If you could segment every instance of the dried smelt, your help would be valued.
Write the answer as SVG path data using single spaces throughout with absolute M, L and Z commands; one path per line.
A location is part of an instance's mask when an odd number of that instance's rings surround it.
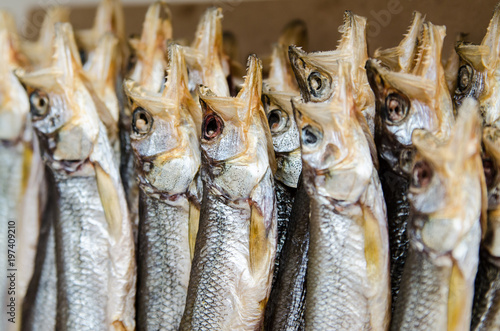
M 482 157 L 488 196 L 488 207 L 486 228 L 486 232 L 484 233 L 478 271 L 475 282 L 474 303 L 472 314 L 471 330 L 494 330 L 500 328 L 500 215 L 500 178 L 498 175 L 500 172 L 500 130 L 496 127 L 486 127 L 483 131 L 483 136 L 482 138 L 484 149 Z
M 124 193 L 110 143 L 104 126 L 99 117 L 95 99 L 85 85 L 82 67 L 71 27 L 68 23 L 56 23 L 52 67 L 33 72 L 18 71 L 17 75 L 27 88 L 31 105 L 32 121 L 39 138 L 45 163 L 53 174 L 58 195 L 54 237 L 55 241 L 57 273 L 57 300 L 56 329 L 61 330 L 133 330 L 135 326 L 135 290 L 136 274 L 133 235 Z
M 373 142 L 366 139 L 368 128 L 365 119 L 353 99 L 353 85 L 349 78 L 350 70 L 347 63 L 339 63 L 339 76 L 333 99 L 328 103 L 302 103 L 294 99 L 295 116 L 301 135 L 304 184 L 311 200 L 310 213 L 310 241 L 308 257 L 305 323 L 308 330 L 388 330 L 391 311 L 391 300 L 389 267 L 390 259 L 385 204 L 382 190 L 373 161 L 375 157 Z
M 271 138 L 261 101 L 262 69 L 260 61 L 254 56 L 250 56 L 245 84 L 236 98 L 216 97 L 208 88 L 201 88 L 200 96 L 204 117 L 201 142 L 202 156 L 202 178 L 204 182 L 203 199 L 199 226 L 190 278 L 186 307 L 179 330 L 253 330 L 262 328 L 265 306 L 271 289 L 277 234 L 275 193 L 273 185 L 274 155 Z
M 290 220 L 294 211 L 293 207 L 302 166 L 300 148 L 299 133 L 293 115 L 291 99 L 300 95 L 287 54 L 288 47 L 281 43 L 294 37 L 291 31 L 285 29 L 285 35 L 280 38 L 280 42 L 273 46 L 273 50 L 270 73 L 264 84 L 264 105 L 272 137 L 277 165 L 277 169 L 274 176 L 278 216 L 278 240 L 272 289 L 269 302 L 267 303 L 265 321 L 266 329 L 272 330 L 287 329 L 303 324 L 303 310 L 305 298 L 303 280 L 301 270 L 305 271 L 304 245 L 307 252 L 308 240 L 308 232 L 298 230 L 293 233 L 294 237 L 290 237 L 288 229 Z M 281 258 L 286 240 L 293 241 L 300 247 L 297 251 L 290 242 L 288 248 L 294 251 L 287 255 L 287 260 L 283 262 L 285 270 L 280 270 Z M 307 231 L 308 224 L 307 217 L 302 217 L 304 210 L 296 210 L 298 221 L 305 223 L 294 226 L 301 229 L 304 224 Z M 297 39 L 301 39 L 303 30 L 299 28 Z M 308 205 L 301 203 L 304 207 L 308 216 Z M 308 200 L 303 195 L 300 200 Z M 288 27 L 293 30 L 295 25 Z M 300 191 L 305 195 L 305 190 Z
M 131 142 L 136 160 L 140 191 L 140 212 L 138 246 L 138 296 L 137 305 L 138 325 L 145 330 L 177 330 L 184 310 L 191 266 L 191 258 L 197 233 L 202 190 L 200 174 L 201 156 L 199 146 L 199 136 L 201 117 L 201 109 L 189 93 L 187 71 L 182 47 L 171 43 L 169 47 L 169 60 L 168 79 L 162 94 L 151 93 L 130 81 L 126 82 L 125 87 L 127 94 L 132 101 L 133 116 Z
M 376 131 L 375 140 L 380 161 L 380 177 L 387 204 L 391 259 L 391 274 L 393 298 L 393 305 L 396 299 L 408 247 L 407 224 L 410 212 L 407 191 L 414 150 L 411 139 L 414 129 L 424 128 L 439 137 L 444 139 L 448 136 L 454 119 L 452 102 L 449 94 L 444 72 L 441 62 L 441 53 L 445 30 L 444 26 L 436 26 L 429 22 L 425 22 L 423 26 L 423 34 L 412 73 L 398 72 L 393 72 L 383 68 L 376 60 L 369 60 L 366 65 L 368 79 L 376 97 Z
M 463 105 L 456 123 L 449 139 L 440 139 L 427 130 L 415 130 L 412 138 L 416 151 L 409 192 L 413 215 L 408 227 L 410 245 L 407 258 L 390 330 L 469 330 L 470 326 L 475 277 L 479 260 L 479 247 L 481 236 L 481 215 L 485 216 L 486 208 L 484 174 L 482 168 L 480 154 L 480 125 L 476 102 L 471 100 Z

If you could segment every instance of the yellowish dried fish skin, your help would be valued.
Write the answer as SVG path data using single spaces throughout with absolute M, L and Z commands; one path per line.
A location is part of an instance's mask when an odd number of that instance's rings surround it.
M 471 100 L 464 102 L 449 139 L 440 139 L 427 130 L 415 130 L 412 139 L 417 151 L 412 172 L 409 196 L 412 205 L 413 215 L 409 225 L 410 245 L 402 282 L 391 326 L 391 330 L 469 330 L 474 289 L 474 281 L 478 265 L 482 220 L 486 212 L 486 194 L 480 154 L 480 122 L 476 101 Z
M 138 296 L 137 305 L 138 323 L 144 330 L 178 330 L 185 305 L 191 264 L 198 225 L 202 186 L 200 173 L 201 157 L 199 142 L 201 122 L 201 108 L 192 97 L 188 88 L 188 76 L 182 47 L 171 43 L 169 47 L 169 60 L 168 79 L 162 94 L 152 93 L 131 81 L 126 81 L 125 90 L 132 102 L 133 115 L 131 141 L 136 160 L 139 185 L 141 189 L 138 246 Z
M 171 13 L 165 2 L 158 1 L 149 6 L 143 25 L 142 33 L 139 39 L 130 39 L 129 42 L 134 51 L 135 61 L 131 70 L 128 74 L 128 78 L 134 80 L 144 88 L 154 92 L 158 92 L 162 89 L 168 64 L 167 53 L 167 42 L 172 39 L 172 32 Z
M 222 20 L 223 16 L 221 8 L 207 8 L 199 23 L 195 34 L 195 38 L 190 48 L 186 48 L 186 59 L 189 70 L 189 86 L 191 91 L 194 92 L 198 85 L 203 85 L 208 87 L 218 96 L 230 96 L 227 78 L 229 66 L 225 61 L 225 57 L 223 51 L 222 26 Z
M 412 22 L 408 29 L 408 31 L 398 46 L 392 48 L 375 50 L 374 57 L 380 61 L 383 65 L 388 67 L 393 71 L 400 72 L 404 72 L 408 73 L 411 72 L 415 64 L 415 60 L 417 52 L 417 48 L 425 17 L 420 12 L 416 11 L 413 14 Z
M 208 88 L 201 88 L 200 95 L 204 118 L 201 143 L 204 190 L 200 221 L 188 291 L 188 296 L 180 330 L 254 330 L 262 327 L 265 306 L 271 289 L 276 243 L 276 204 L 273 186 L 274 154 L 270 135 L 261 101 L 262 67 L 256 56 L 250 56 L 245 84 L 236 98 L 217 97 Z
M 34 41 L 22 40 L 21 47 L 22 51 L 29 59 L 33 68 L 44 68 L 50 66 L 52 59 L 52 50 L 50 46 L 53 44 L 54 33 L 54 25 L 58 22 L 69 22 L 70 11 L 67 7 L 59 6 L 55 6 L 53 7 L 49 7 L 45 12 L 44 20 L 40 29 L 38 40 Z
M 350 63 L 351 80 L 356 85 L 355 96 L 357 106 L 362 112 L 366 119 L 372 135 L 374 135 L 375 99 L 368 82 L 364 66 L 368 58 L 366 34 L 367 22 L 366 18 L 348 11 L 344 12 L 344 24 L 338 29 L 342 36 L 335 51 L 307 53 L 296 47 L 290 46 L 289 51 L 290 61 L 301 92 L 302 98 L 307 102 L 322 102 L 330 100 L 334 95 L 338 70 L 338 61 Z
M 385 204 L 377 172 L 373 160 L 377 156 L 373 152 L 373 141 L 367 140 L 365 133 L 366 120 L 356 106 L 348 63 L 340 63 L 338 82 L 333 99 L 328 103 L 304 103 L 294 98 L 295 116 L 301 135 L 304 184 L 311 200 L 309 255 L 308 259 L 305 321 L 307 330 L 343 329 L 356 330 L 387 330 L 389 326 L 391 301 L 389 266 L 390 257 Z
M 135 330 L 135 291 L 136 273 L 133 236 L 124 193 L 105 127 L 99 118 L 95 100 L 86 86 L 83 70 L 71 27 L 68 23 L 56 23 L 55 30 L 53 63 L 51 67 L 32 72 L 16 71 L 17 75 L 26 87 L 30 97 L 32 121 L 41 143 L 44 160 L 54 176 L 58 193 L 58 207 L 55 228 L 58 297 L 56 323 L 57 329 L 102 330 Z
M 463 43 L 458 43 L 456 50 L 461 60 L 458 71 L 457 84 L 454 95 L 454 105 L 458 109 L 465 98 L 472 97 L 478 101 L 484 125 L 491 125 L 499 127 L 500 123 L 500 102 L 498 94 L 500 83 L 498 76 L 498 71 L 500 67 L 500 62 L 499 58 L 500 50 L 500 5 L 497 5 L 484 37 L 480 45 L 474 45 Z

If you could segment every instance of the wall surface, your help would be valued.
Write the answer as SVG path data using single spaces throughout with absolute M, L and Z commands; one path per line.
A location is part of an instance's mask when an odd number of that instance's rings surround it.
M 369 25 L 368 36 L 370 54 L 378 47 L 390 47 L 396 45 L 401 39 L 409 24 L 414 10 L 422 12 L 431 23 L 447 26 L 447 37 L 445 43 L 445 56 L 452 50 L 456 34 L 460 32 L 469 33 L 468 40 L 477 44 L 481 41 L 496 4 L 498 0 L 448 0 L 444 1 L 426 0 L 387 0 L 373 1 L 351 0 L 316 0 L 302 1 L 298 0 L 246 1 L 242 0 L 230 1 L 226 0 L 210 1 L 168 1 L 173 15 L 174 38 L 192 40 L 198 19 L 209 5 L 221 6 L 224 11 L 223 29 L 234 32 L 239 42 L 240 60 L 244 61 L 248 54 L 253 53 L 263 56 L 269 54 L 271 44 L 276 41 L 283 26 L 292 19 L 301 18 L 309 25 L 309 50 L 325 50 L 334 49 L 339 36 L 338 27 L 342 22 L 343 10 L 349 10 L 368 18 Z M 43 12 L 42 7 L 56 1 L 67 4 L 72 10 L 71 19 L 76 28 L 86 28 L 92 26 L 96 0 L 37 0 L 30 9 L 29 19 L 24 21 L 24 34 L 29 37 L 33 37 Z M 124 1 L 128 33 L 140 33 L 146 7 L 149 2 L 143 1 Z M 29 0 L 15 0 L 19 2 L 26 2 Z

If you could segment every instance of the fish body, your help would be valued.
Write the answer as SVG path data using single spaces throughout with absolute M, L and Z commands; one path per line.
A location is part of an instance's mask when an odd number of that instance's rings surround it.
M 413 212 L 412 219 L 408 226 L 410 244 L 400 289 L 390 330 L 469 330 L 470 326 L 475 277 L 479 260 L 479 245 L 481 237 L 481 217 L 486 212 L 484 175 L 481 169 L 480 148 L 480 127 L 476 104 L 471 100 L 461 109 L 454 129 L 448 139 L 439 139 L 427 130 L 416 130 L 413 134 L 413 142 L 417 150 L 413 164 L 409 196 Z
M 299 86 L 302 98 L 307 102 L 324 102 L 329 100 L 333 97 L 337 82 L 339 62 L 349 62 L 351 65 L 350 69 L 351 79 L 356 85 L 356 95 L 355 99 L 358 106 L 367 120 L 372 136 L 374 132 L 375 99 L 367 80 L 364 65 L 368 57 L 366 35 L 367 18 L 353 14 L 348 10 L 344 14 L 344 24 L 338 28 L 342 36 L 335 51 L 306 53 L 298 47 L 290 46 L 289 55 L 293 70 Z
M 138 325 L 145 330 L 156 330 L 160 329 L 177 330 L 185 306 L 192 256 L 198 223 L 202 189 L 199 174 L 201 162 L 199 143 L 201 109 L 191 96 L 188 87 L 188 79 L 183 47 L 172 44 L 169 47 L 169 60 L 168 79 L 162 94 L 151 93 L 131 81 L 127 81 L 125 87 L 127 94 L 132 101 L 133 112 L 131 142 L 137 166 L 139 185 L 141 191 L 138 248 Z
M 391 257 L 391 272 L 393 299 L 393 304 L 396 300 L 399 286 L 408 248 L 407 221 L 411 213 L 407 196 L 407 191 L 414 150 L 411 138 L 414 130 L 424 128 L 441 138 L 446 138 L 449 134 L 454 119 L 452 101 L 446 83 L 445 74 L 441 62 L 441 52 L 445 31 L 444 26 L 435 26 L 429 22 L 425 22 L 415 62 L 411 73 L 390 71 L 384 68 L 375 60 L 369 60 L 366 65 L 368 79 L 375 95 L 376 101 L 376 120 L 375 140 L 380 161 L 380 176 L 387 202 Z
M 56 328 L 60 330 L 133 330 L 135 326 L 135 287 L 136 275 L 133 236 L 125 198 L 118 171 L 104 125 L 100 120 L 91 90 L 86 88 L 84 75 L 71 26 L 66 23 L 58 23 L 55 27 L 54 50 L 52 67 L 33 72 L 17 71 L 17 75 L 26 87 L 29 97 L 32 122 L 41 144 L 43 158 L 53 175 L 58 197 L 54 229 L 57 275 L 57 301 Z
M 340 64 L 339 78 L 334 97 L 330 103 L 303 103 L 294 101 L 295 116 L 301 135 L 304 184 L 311 201 L 310 210 L 310 240 L 308 256 L 305 325 L 310 330 L 340 329 L 351 330 L 388 330 L 390 318 L 390 308 L 389 245 L 385 204 L 374 161 L 375 157 L 373 142 L 366 139 L 366 134 L 369 130 L 363 116 L 354 102 L 348 64 Z
M 275 275 L 274 285 L 271 291 L 270 299 L 266 307 L 265 326 L 265 330 L 305 330 L 306 286 L 306 277 L 308 256 L 309 240 L 309 218 L 310 204 L 309 197 L 301 180 L 299 182 L 288 223 L 286 235 L 282 248 L 279 262 L 280 267 L 278 271 Z
M 474 302 L 471 327 L 472 330 L 492 330 L 500 327 L 500 320 L 498 317 L 500 309 L 499 301 L 500 295 L 500 267 L 499 260 L 500 256 L 499 235 L 498 233 L 500 221 L 499 212 L 500 209 L 498 167 L 500 160 L 500 150 L 498 146 L 500 134 L 499 128 L 492 126 L 488 126 L 483 129 L 482 143 L 484 147 L 482 157 L 488 196 L 488 207 L 486 229 L 481 248 L 480 260 L 475 285 Z
M 216 97 L 208 88 L 201 88 L 200 95 L 204 117 L 201 142 L 202 154 L 202 177 L 204 185 L 200 220 L 189 284 L 186 306 L 179 330 L 253 330 L 262 328 L 265 306 L 269 296 L 273 274 L 277 234 L 275 193 L 273 185 L 274 155 L 270 134 L 261 102 L 262 68 L 260 61 L 254 56 L 250 56 L 245 84 L 236 98 Z
M 273 48 L 270 74 L 264 85 L 264 106 L 271 132 L 277 165 L 277 169 L 274 176 L 277 205 L 278 237 L 273 283 L 273 288 L 266 309 L 266 327 L 271 329 L 288 328 L 294 325 L 301 326 L 300 317 L 303 325 L 303 308 L 304 302 L 298 303 L 301 299 L 305 301 L 304 286 L 300 281 L 305 278 L 297 279 L 292 277 L 302 277 L 302 272 L 306 269 L 303 246 L 307 247 L 308 241 L 307 231 L 301 233 L 302 225 L 294 225 L 299 228 L 292 239 L 288 230 L 290 221 L 293 214 L 295 198 L 302 168 L 299 134 L 293 115 L 291 99 L 300 94 L 287 55 L 287 47 L 278 42 Z M 287 269 L 280 272 L 285 274 L 278 279 L 285 241 L 290 241 L 290 245 L 292 241 L 301 248 L 289 247 L 294 252 L 286 255 L 288 260 L 284 262 Z M 300 222 L 304 222 L 307 230 L 307 218 L 300 217 Z M 303 216 L 302 210 L 295 210 L 298 215 Z M 282 323 L 286 320 L 287 324 Z

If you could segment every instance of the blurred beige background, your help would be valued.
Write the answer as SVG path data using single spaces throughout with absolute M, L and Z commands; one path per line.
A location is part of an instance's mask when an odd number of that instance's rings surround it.
M 435 24 L 447 25 L 447 37 L 445 43 L 445 57 L 452 49 L 456 34 L 460 32 L 469 32 L 468 40 L 477 43 L 481 41 L 498 0 L 450 0 L 444 1 L 422 0 L 383 0 L 373 1 L 351 0 L 269 0 L 220 0 L 216 1 L 198 0 L 172 0 L 168 2 L 173 14 L 174 38 L 192 39 L 198 19 L 207 7 L 213 5 L 222 7 L 224 11 L 223 29 L 233 32 L 238 38 L 241 62 L 251 53 L 256 53 L 261 56 L 268 54 L 272 43 L 276 41 L 283 26 L 292 19 L 301 18 L 309 25 L 309 50 L 326 50 L 335 48 L 339 34 L 337 30 L 342 21 L 343 11 L 347 9 L 368 18 L 369 26 L 368 37 L 370 55 L 378 47 L 390 47 L 398 43 L 406 31 L 411 19 L 413 10 L 417 10 L 426 15 L 427 19 Z M 49 5 L 59 3 L 72 8 L 71 19 L 76 28 L 86 28 L 92 25 L 97 0 L 9 0 L 9 3 L 0 6 L 12 10 L 16 15 L 22 33 L 29 38 L 35 37 L 43 15 L 43 8 Z M 143 19 L 147 6 L 152 1 L 124 0 L 124 4 L 128 33 L 140 33 Z

